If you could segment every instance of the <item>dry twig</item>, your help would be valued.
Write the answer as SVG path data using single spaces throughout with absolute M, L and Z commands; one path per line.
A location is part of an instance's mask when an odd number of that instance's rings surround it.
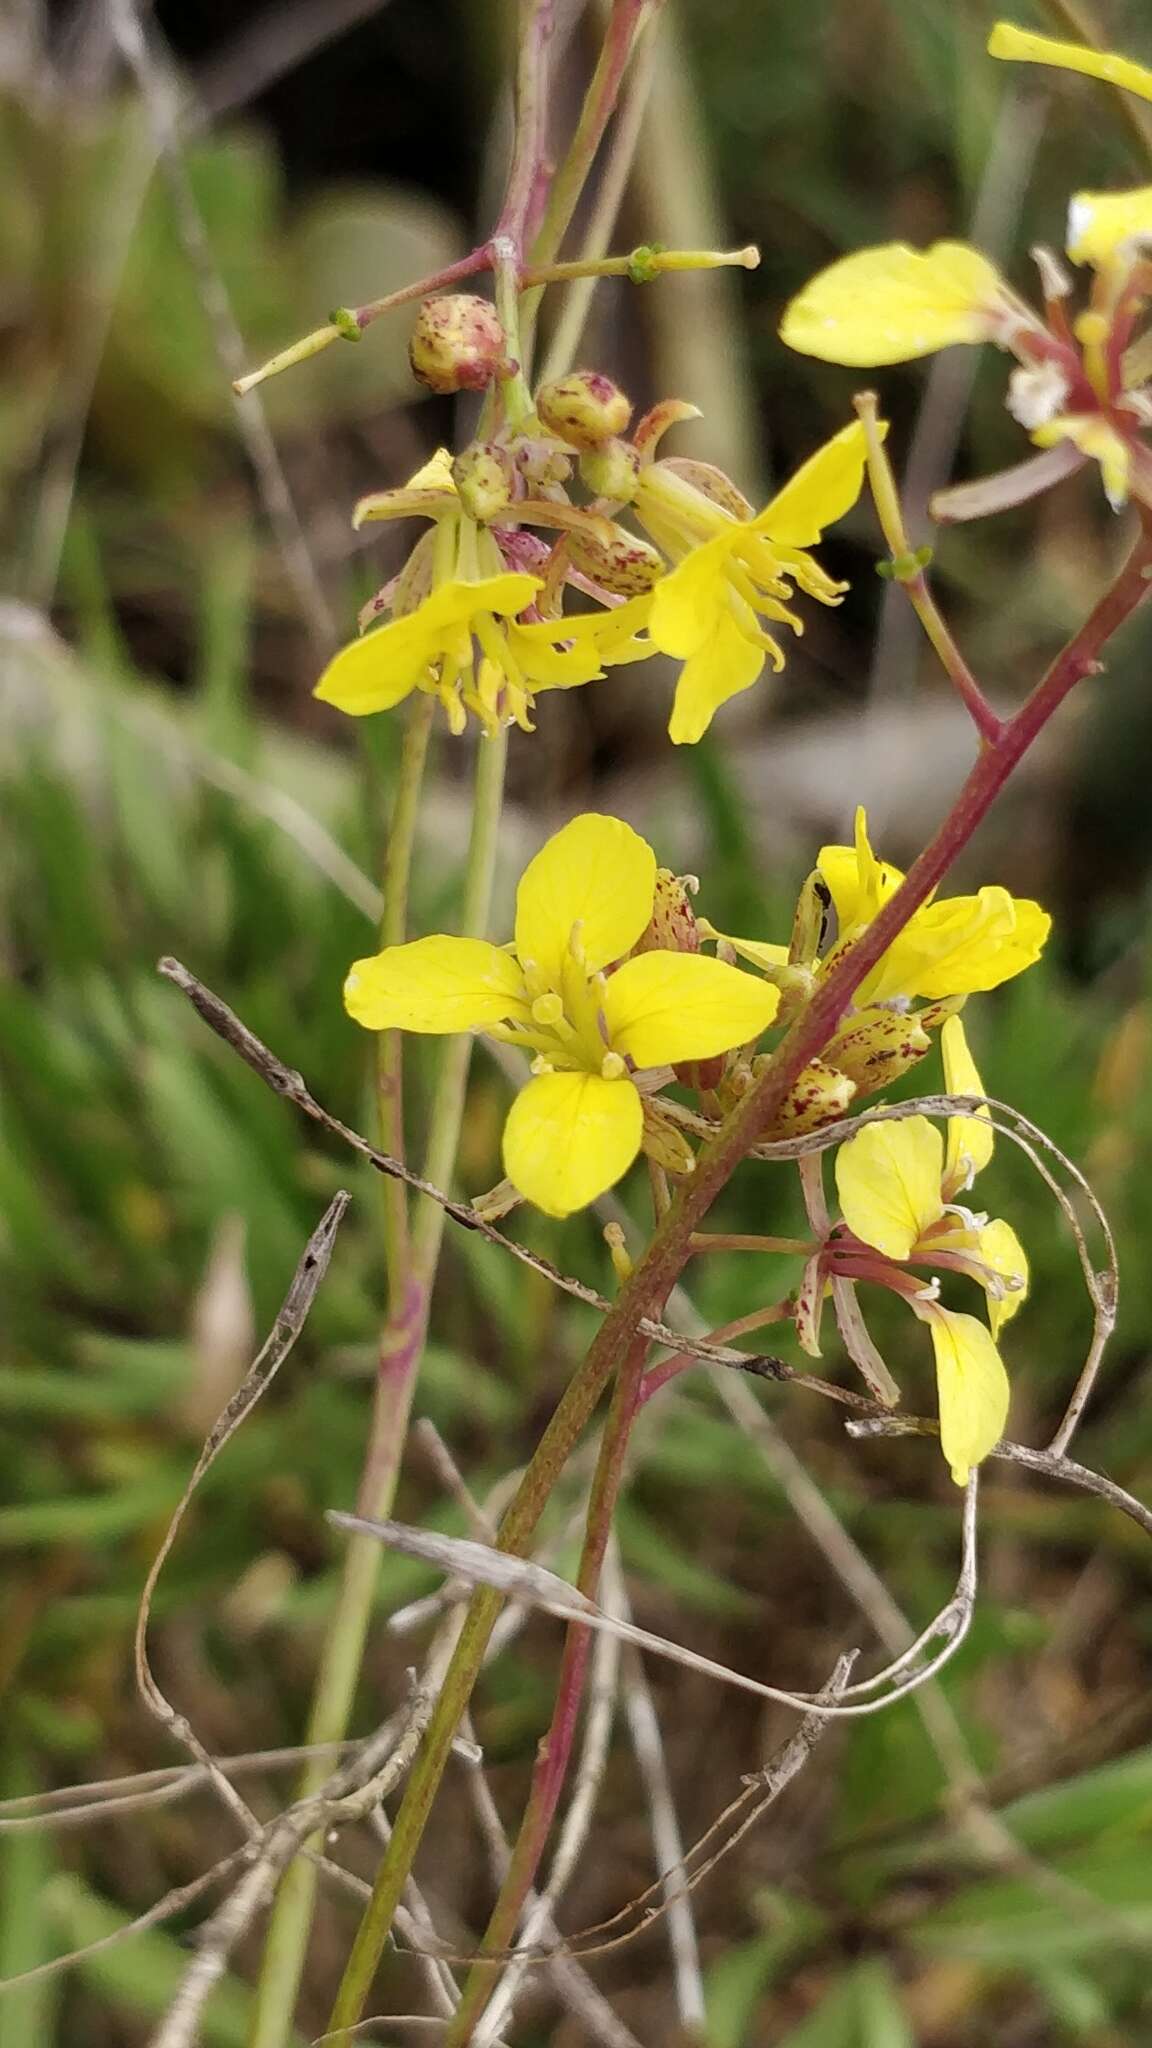
M 334 1198 L 308 1242 L 272 1330 L 239 1389 L 230 1399 L 208 1436 L 146 1578 L 140 1601 L 135 1636 L 135 1665 L 138 1688 L 147 1707 L 166 1730 L 191 1753 L 250 1839 L 259 1832 L 258 1823 L 243 1799 L 204 1748 L 185 1717 L 171 1705 L 155 1680 L 148 1657 L 147 1636 L 156 1584 L 201 1479 L 267 1389 L 296 1342 L 325 1273 L 337 1232 L 351 1197 L 342 1190 Z

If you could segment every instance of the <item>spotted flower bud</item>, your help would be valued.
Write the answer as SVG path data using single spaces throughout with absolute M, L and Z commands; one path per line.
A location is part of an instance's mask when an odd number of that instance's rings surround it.
M 631 418 L 632 406 L 624 392 L 610 379 L 595 370 L 578 370 L 544 384 L 536 396 L 536 407 L 539 418 L 549 431 L 571 446 L 584 450 L 597 449 L 606 441 L 625 433 Z
M 437 393 L 448 394 L 464 389 L 482 391 L 506 366 L 506 336 L 492 303 L 472 294 L 450 294 L 423 301 L 409 342 L 409 362 L 416 380 Z
M 580 475 L 587 488 L 597 497 L 624 504 L 631 503 L 636 494 L 639 472 L 639 458 L 635 449 L 623 440 L 610 439 L 593 449 L 586 450 L 581 456 L 579 464 Z
M 686 883 L 693 878 L 679 878 L 666 868 L 657 868 L 651 920 L 634 948 L 636 952 L 659 951 L 698 952 L 700 943 L 700 934 Z
M 476 442 L 462 451 L 453 461 L 451 474 L 463 509 L 477 523 L 486 524 L 499 517 L 512 504 L 514 472 L 508 457 L 496 444 Z
M 857 1091 L 855 1082 L 817 1058 L 809 1063 L 798 1077 L 773 1127 L 772 1137 L 791 1138 L 812 1131 L 846 1114 Z M 756 1076 L 766 1063 L 761 1055 L 751 1063 Z
M 649 543 L 619 527 L 613 527 L 610 539 L 575 530 L 568 537 L 568 553 L 573 566 L 605 591 L 625 596 L 637 596 L 652 589 L 665 569 L 663 558 Z
M 521 437 L 514 444 L 514 454 L 517 467 L 531 493 L 541 492 L 547 495 L 566 482 L 571 473 L 572 460 L 569 454 L 556 446 L 554 442 L 538 437 Z
M 888 1086 L 912 1068 L 930 1050 L 931 1040 L 920 1015 L 874 1006 L 857 1014 L 825 1047 L 826 1062 L 853 1081 L 858 1092 L 869 1094 Z

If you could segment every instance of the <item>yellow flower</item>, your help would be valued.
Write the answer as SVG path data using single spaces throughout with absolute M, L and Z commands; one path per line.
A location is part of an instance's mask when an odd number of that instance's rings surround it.
M 530 606 L 543 586 L 538 578 L 522 573 L 501 571 L 470 581 L 453 579 L 436 586 L 412 613 L 399 616 L 342 649 L 328 665 L 313 694 L 355 717 L 392 708 L 418 687 L 439 697 L 453 733 L 462 732 L 471 710 L 489 732 L 510 719 L 529 731 L 535 695 L 544 690 L 575 687 L 602 677 L 604 666 L 639 657 L 631 638 L 642 623 L 643 601 L 601 612 L 526 622 L 516 616 Z
M 876 1264 L 844 1245 L 834 1253 L 834 1269 L 854 1279 L 870 1279 L 894 1288 L 930 1329 L 935 1355 L 943 1453 L 959 1485 L 1002 1435 L 1010 1402 L 1007 1376 L 995 1339 L 1026 1297 L 1028 1261 L 1011 1226 L 959 1208 L 955 1199 L 992 1155 L 992 1132 L 982 1116 L 950 1118 L 947 1141 L 926 1117 L 867 1125 L 837 1152 L 835 1175 L 843 1220 L 858 1244 L 882 1255 Z M 984 1289 L 990 1329 L 973 1316 L 940 1305 L 936 1280 L 925 1288 L 895 1270 L 918 1263 L 974 1277 Z M 984 1094 L 957 1017 L 943 1027 L 945 1073 L 949 1093 Z
M 866 447 L 862 426 L 854 422 L 821 448 L 758 515 L 739 516 L 740 499 L 702 464 L 648 463 L 640 471 L 635 500 L 636 516 L 675 566 L 654 588 L 648 624 L 652 646 L 684 662 L 676 691 L 669 732 L 674 744 L 694 743 L 705 733 L 718 707 L 756 682 L 767 659 L 779 671 L 785 659 L 778 641 L 760 624 L 765 619 L 802 631 L 802 623 L 786 605 L 796 589 L 824 604 L 837 604 L 846 586 L 831 579 L 808 551 L 827 528 L 855 504 L 863 481 Z
M 1066 245 L 1067 253 L 1073 262 L 1102 268 L 1125 250 L 1152 237 L 1152 186 L 1116 193 L 1078 192 L 1069 202 Z
M 931 901 L 917 910 L 855 993 L 854 1005 L 893 1003 L 919 997 L 936 1000 L 991 990 L 1036 962 L 1051 930 L 1051 918 L 1032 900 L 1015 898 L 1001 886 L 987 885 L 974 895 Z M 828 845 L 820 850 L 817 866 L 831 894 L 838 921 L 838 942 L 823 964 L 826 972 L 870 924 L 904 877 L 901 869 L 877 859 L 869 843 L 865 810 L 857 807 L 854 846 Z
M 941 242 L 923 251 L 895 243 L 856 251 L 816 275 L 786 308 L 780 330 L 785 343 L 802 353 L 856 367 L 906 362 L 954 344 L 992 342 L 1019 361 L 1009 380 L 1006 405 L 1046 456 L 968 489 L 939 495 L 939 517 L 969 518 L 1019 503 L 1091 459 L 1099 463 L 1108 500 L 1117 508 L 1133 493 L 1152 503 L 1152 466 L 1137 430 L 1152 423 L 1152 406 L 1143 387 L 1149 369 L 1146 339 L 1133 345 L 1134 330 L 1151 294 L 1142 258 L 1152 239 L 1152 186 L 1117 193 L 1079 192 L 1070 201 L 1065 247 L 1071 260 L 1095 270 L 1087 308 L 1071 321 L 1063 304 L 1072 286 L 1048 251 L 1037 251 L 1047 310 L 1046 320 L 1021 300 L 986 257 L 964 243 Z M 991 54 L 1078 68 L 1147 95 L 1148 72 L 1123 60 L 1001 26 L 990 39 Z
M 533 1054 L 532 1075 L 511 1107 L 504 1133 L 504 1170 L 519 1193 L 549 1215 L 564 1216 L 585 1205 L 621 1178 L 642 1148 L 644 1108 L 636 1071 L 712 1057 L 758 1037 L 777 1012 L 778 993 L 754 977 L 702 954 L 650 951 L 626 959 L 652 919 L 657 872 L 653 850 L 628 825 L 614 819 L 586 813 L 548 840 L 520 878 L 512 947 L 444 936 L 427 937 L 355 963 L 345 982 L 345 1007 L 365 1028 L 440 1033 L 480 1030 Z
M 918 997 L 938 1002 L 996 988 L 1037 961 L 1051 929 L 1051 919 L 1034 900 L 1015 898 L 999 885 L 986 885 L 974 895 L 929 902 L 916 911 L 857 989 L 853 999 L 856 1031 L 862 1014 L 907 1014 L 910 1001 Z M 903 870 L 875 856 L 868 837 L 866 814 L 862 806 L 856 809 L 854 845 L 826 845 L 819 850 L 817 869 L 837 915 L 837 941 L 818 965 L 817 976 L 825 976 L 867 929 L 904 878 Z M 707 936 L 725 939 L 738 953 L 786 985 L 796 970 L 787 968 L 788 949 L 780 945 L 723 934 L 702 920 L 701 929 Z M 824 1056 L 836 1065 L 835 1050 L 826 1049 Z
M 391 619 L 340 650 L 326 668 L 313 693 L 353 717 L 392 709 L 416 688 L 439 697 L 452 733 L 463 732 L 471 711 L 489 733 L 511 721 L 530 731 L 535 695 L 544 690 L 576 687 L 601 677 L 605 666 L 642 657 L 652 649 L 633 638 L 644 622 L 645 599 L 596 612 L 551 618 L 522 618 L 545 588 L 541 577 L 508 568 L 494 533 L 465 516 L 453 483 L 447 451 L 441 449 L 403 489 L 361 500 L 354 522 L 424 515 L 436 528 L 416 545 L 393 590 Z M 516 511 L 560 520 L 558 508 L 521 504 Z

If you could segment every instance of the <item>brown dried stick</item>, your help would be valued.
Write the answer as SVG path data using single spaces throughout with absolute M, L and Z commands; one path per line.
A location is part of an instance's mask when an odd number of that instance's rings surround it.
M 245 1801 L 204 1748 L 188 1722 L 165 1697 L 152 1672 L 147 1652 L 147 1635 L 155 1586 L 203 1475 L 267 1389 L 298 1338 L 327 1267 L 338 1230 L 351 1197 L 342 1190 L 334 1198 L 306 1246 L 270 1334 L 242 1384 L 226 1406 L 208 1436 L 145 1581 L 138 1613 L 134 1644 L 137 1685 L 145 1703 L 155 1717 L 208 1774 L 216 1790 L 251 1840 L 259 1836 L 259 1826 Z

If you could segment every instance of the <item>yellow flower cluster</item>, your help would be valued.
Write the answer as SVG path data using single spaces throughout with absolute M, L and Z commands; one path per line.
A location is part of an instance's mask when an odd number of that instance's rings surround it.
M 823 959 L 799 969 L 785 947 L 749 938 L 723 941 L 763 974 L 753 974 L 696 949 L 699 936 L 721 938 L 705 920 L 696 921 L 645 841 L 619 819 L 580 815 L 547 842 L 520 878 L 513 940 L 506 946 L 438 934 L 356 961 L 345 982 L 345 1006 L 364 1027 L 440 1034 L 473 1030 L 525 1051 L 532 1066 L 504 1124 L 503 1161 L 512 1194 L 559 1218 L 585 1206 L 618 1180 L 643 1150 L 669 1164 L 661 1090 L 685 1062 L 747 1060 L 798 973 L 811 991 L 867 928 L 904 877 L 873 853 L 861 810 L 853 846 L 824 846 L 816 870 L 837 911 L 838 937 Z M 956 1203 L 991 1157 L 993 1133 L 985 1115 L 952 1118 L 946 1142 L 925 1118 L 868 1124 L 839 1151 L 836 1172 L 843 1222 L 813 1252 L 798 1333 L 807 1349 L 819 1355 L 820 1303 L 833 1281 L 878 1283 L 902 1295 L 930 1329 L 935 1348 L 945 1455 L 961 1481 L 1001 1434 L 1008 1386 L 995 1338 L 1026 1292 L 1028 1263 L 1010 1227 L 971 1214 Z M 915 913 L 864 981 L 821 1063 L 839 1085 L 830 1112 L 884 1084 L 929 1049 L 929 1029 L 940 1026 L 948 1092 L 983 1095 L 957 1010 L 970 994 L 995 988 L 1037 960 L 1050 930 L 1044 911 L 996 886 L 928 903 Z M 938 1303 L 938 1283 L 910 1270 L 922 1266 L 975 1279 L 988 1297 L 990 1326 Z M 679 1171 L 692 1171 L 692 1153 L 683 1145 Z
M 709 465 L 652 461 L 653 441 L 635 463 L 635 515 L 667 557 L 667 564 L 602 515 L 548 499 L 508 500 L 496 521 L 479 522 L 463 506 L 447 451 L 442 450 L 401 490 L 377 494 L 357 508 L 357 522 L 423 516 L 434 522 L 384 601 L 391 617 L 336 653 L 314 694 L 354 717 L 390 709 L 417 689 L 437 696 L 453 732 L 463 732 L 470 712 L 489 733 L 508 721 L 530 730 L 535 699 L 543 691 L 576 687 L 602 677 L 605 668 L 663 653 L 684 662 L 668 731 L 675 744 L 698 741 L 720 705 L 755 682 L 768 659 L 778 670 L 785 660 L 779 644 L 760 624 L 765 618 L 802 632 L 802 623 L 786 603 L 794 588 L 824 604 L 836 604 L 845 586 L 829 579 L 809 551 L 828 525 L 843 516 L 859 496 L 866 462 L 863 430 L 853 423 L 815 455 L 758 516 Z M 537 574 L 510 567 L 526 527 L 552 523 L 584 543 L 588 555 L 640 563 L 643 589 L 623 599 L 608 587 L 596 611 L 562 611 L 565 540 Z
M 430 461 L 404 488 L 363 501 L 356 520 L 426 517 L 431 523 L 396 580 L 369 609 L 368 631 L 329 663 L 316 694 L 354 716 L 389 709 L 415 690 L 436 696 L 454 733 L 473 715 L 488 734 L 512 721 L 529 730 L 540 693 L 587 684 L 613 665 L 662 653 L 680 664 L 669 729 L 674 744 L 698 742 L 719 707 L 785 661 L 778 628 L 802 632 L 797 598 L 833 606 L 844 593 L 811 553 L 829 526 L 849 513 L 862 487 L 868 443 L 859 422 L 834 435 L 758 513 L 711 464 L 657 454 L 663 434 L 695 409 L 672 401 L 653 410 L 626 439 L 632 407 L 598 372 L 576 372 L 539 392 L 515 437 Z M 791 1024 L 872 925 L 905 877 L 874 853 L 861 809 L 852 844 L 822 847 L 788 944 L 716 931 L 629 825 L 594 813 L 577 817 L 543 847 L 521 877 L 510 944 L 433 935 L 356 962 L 344 986 L 348 1012 L 368 1029 L 481 1033 L 526 1053 L 530 1068 L 503 1127 L 504 1184 L 486 1200 L 490 1215 L 520 1199 L 563 1218 L 604 1194 L 644 1152 L 664 1171 L 691 1173 L 696 1139 L 712 1130 L 757 1074 L 761 1033 Z M 1142 432 L 1152 421 L 1152 336 L 1144 326 L 1152 295 L 1152 190 L 1077 193 L 1069 208 L 1066 255 L 1092 272 L 1087 306 L 1073 319 L 1064 306 L 1072 287 L 1055 256 L 1039 251 L 1044 314 L 1025 303 L 979 250 L 948 240 L 922 251 L 896 243 L 851 254 L 816 276 L 787 308 L 780 332 L 794 350 L 853 366 L 889 364 L 987 340 L 1016 358 L 1006 402 L 1041 453 L 967 493 L 970 512 L 1014 503 L 1092 459 L 1115 506 L 1135 494 L 1152 507 L 1152 463 Z M 1011 1226 L 973 1210 L 964 1198 L 993 1156 L 993 1128 L 987 1107 L 935 1124 L 922 1115 L 865 1120 L 835 1154 L 836 1218 L 804 1183 L 815 1233 L 791 1312 L 802 1347 L 819 1356 L 822 1307 L 831 1298 L 846 1347 L 883 1399 L 895 1388 L 858 1311 L 857 1286 L 884 1286 L 928 1326 L 935 1357 L 943 1456 L 962 1485 L 1005 1428 L 1009 1390 L 998 1338 L 1028 1294 L 1028 1258 Z M 908 1071 L 939 1036 L 948 1094 L 984 1098 L 959 1013 L 970 996 L 998 988 L 1040 958 L 1051 924 L 1040 906 L 994 886 L 921 904 L 868 972 L 768 1137 L 824 1124 Z M 1126 61 L 999 24 L 988 45 L 993 56 L 1078 70 L 1152 98 L 1152 74 Z M 985 1311 L 977 1316 L 940 1299 L 947 1279 L 976 1283 Z M 692 1110 L 661 1093 L 676 1079 L 700 1098 Z M 575 464 L 591 502 L 575 503 L 566 488 Z M 592 599 L 593 609 L 566 610 L 571 589 Z M 826 945 L 823 906 L 835 914 L 835 933 Z
M 1149 336 L 1139 331 L 1152 296 L 1147 254 L 1152 238 L 1152 186 L 1117 192 L 1078 192 L 1070 201 L 1065 242 L 1069 260 L 1094 272 L 1087 304 L 1071 323 L 1064 304 L 1073 287 L 1051 254 L 1038 252 L 1046 305 L 1044 318 L 1021 300 L 987 258 L 967 245 L 944 240 L 923 251 L 898 243 L 856 251 L 817 275 L 787 308 L 781 326 L 782 339 L 798 352 L 856 367 L 886 365 L 921 357 L 951 345 L 990 342 L 1016 356 L 1006 405 L 1043 454 L 1028 465 L 937 500 L 941 515 L 975 516 L 1016 504 L 1091 460 L 1098 463 L 1106 496 L 1117 509 L 1133 495 L 1152 506 L 1152 459 L 1141 432 L 1152 423 Z M 1152 97 L 1152 73 L 1117 56 L 1038 36 L 1001 22 L 990 35 L 989 52 L 999 58 L 1060 66 Z

